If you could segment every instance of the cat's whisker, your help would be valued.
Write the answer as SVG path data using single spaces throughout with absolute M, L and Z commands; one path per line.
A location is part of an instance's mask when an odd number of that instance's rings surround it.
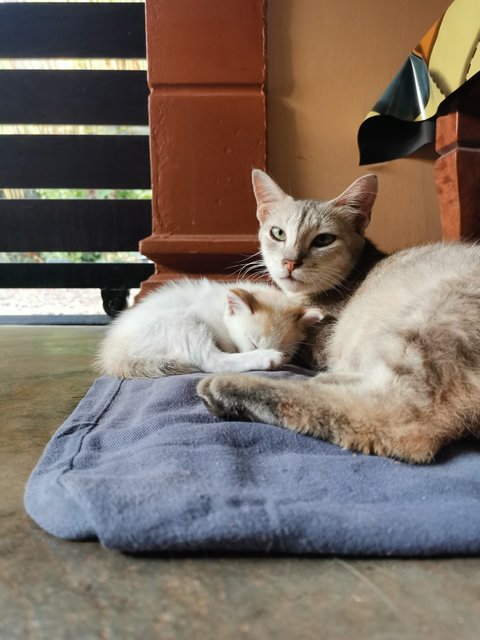
M 261 277 L 254 274 L 247 277 L 245 277 L 242 279 L 246 282 L 255 283 L 259 281 Z
M 242 269 L 247 268 L 253 265 L 264 265 L 264 261 L 263 258 L 258 258 L 260 259 L 253 260 L 254 256 L 252 256 L 248 259 L 249 261 L 248 262 L 244 261 L 243 260 L 231 266 L 233 267 L 230 268 L 234 268 L 238 267 Z
M 345 286 L 341 280 L 342 276 L 342 272 L 340 270 L 329 267 L 328 270 L 322 272 L 322 275 L 327 282 L 328 286 L 335 290 L 339 292 L 348 291 L 348 287 Z M 316 280 L 314 278 L 313 282 Z
M 259 264 L 253 263 L 251 264 L 245 265 L 241 267 L 234 270 L 232 274 L 238 274 L 239 277 L 242 277 L 251 272 L 259 269 L 263 269 L 264 268 L 263 264 L 257 263 Z
M 252 254 L 244 254 L 241 259 L 241 261 L 244 260 L 248 260 L 257 256 L 261 255 L 261 250 L 258 251 Z
M 246 265 L 235 271 L 239 278 L 248 278 L 252 276 L 261 276 L 268 273 L 264 264 L 263 261 L 257 261 L 247 265 Z
M 262 261 L 256 261 L 254 262 L 247 264 L 249 265 L 244 265 L 243 268 L 245 269 L 260 268 L 264 268 L 265 266 L 264 262 Z
M 252 260 L 258 256 L 261 256 L 261 251 L 259 251 L 255 253 L 250 255 L 247 255 L 242 258 L 237 262 L 232 265 L 232 267 L 242 266 L 245 263 L 249 264 Z
M 347 289 L 343 284 L 339 283 L 339 279 L 342 274 L 337 270 L 329 269 L 328 271 L 326 270 L 322 271 L 321 276 L 322 282 L 330 289 L 336 290 L 340 292 L 342 289 L 347 290 Z M 302 280 L 305 284 L 309 285 L 313 285 L 318 284 L 319 279 L 318 274 L 302 274 Z
M 263 280 L 267 274 L 267 272 L 263 273 L 260 273 L 251 275 L 246 279 L 250 282 L 255 283 Z
M 238 276 L 239 280 L 243 280 L 248 281 L 255 282 L 263 278 L 266 275 L 262 272 L 253 272 L 249 273 L 244 273 Z

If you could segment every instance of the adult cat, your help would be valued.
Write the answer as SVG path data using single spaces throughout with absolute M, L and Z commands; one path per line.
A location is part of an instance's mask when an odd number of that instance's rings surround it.
M 260 239 L 266 265 L 273 279 L 289 295 L 321 303 L 338 319 L 330 322 L 320 342 L 318 362 L 325 356 L 328 370 L 304 381 L 272 380 L 263 377 L 224 375 L 206 377 L 197 388 L 206 405 L 217 415 L 236 416 L 281 426 L 363 452 L 389 456 L 416 463 L 429 462 L 445 443 L 471 433 L 480 435 L 480 247 L 461 243 L 441 244 L 408 249 L 384 258 L 363 236 L 376 195 L 376 179 L 373 175 L 360 178 L 339 197 L 331 201 L 296 201 L 286 195 L 264 174 L 255 171 L 253 178 L 260 224 Z
M 310 327 L 323 318 L 318 309 L 308 309 L 267 284 L 253 284 L 248 282 L 222 283 L 205 279 L 193 280 L 185 279 L 167 284 L 152 292 L 136 305 L 126 310 L 110 326 L 97 356 L 97 368 L 104 374 L 122 378 L 153 377 L 195 372 L 265 370 L 279 367 L 291 358 Z
M 325 350 L 335 322 L 346 303 L 371 270 L 386 254 L 377 249 L 373 243 L 364 237 L 364 232 L 370 221 L 371 212 L 377 193 L 378 186 L 376 175 L 367 175 L 358 179 L 341 195 L 333 201 L 321 202 L 312 200 L 296 201 L 284 193 L 263 171 L 255 170 L 251 174 L 257 205 L 257 217 L 260 223 L 259 234 L 263 263 L 267 272 L 280 289 L 306 304 L 320 306 L 326 315 L 317 330 L 317 338 L 313 344 L 305 345 L 302 355 L 303 363 L 318 369 L 326 366 Z

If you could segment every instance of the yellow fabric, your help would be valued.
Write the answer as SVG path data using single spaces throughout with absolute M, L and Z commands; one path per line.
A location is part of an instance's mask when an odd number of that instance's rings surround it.
M 445 13 L 431 53 L 429 65 L 430 73 L 444 94 L 448 95 L 464 83 L 467 78 L 472 76 L 472 57 L 478 49 L 480 34 L 480 0 L 455 0 Z M 475 60 L 476 71 L 480 70 L 478 54 Z
M 408 56 L 405 62 L 383 94 L 373 106 L 360 127 L 358 137 L 361 164 L 370 164 L 409 155 L 422 146 L 433 142 L 435 134 L 435 118 L 446 98 L 459 89 L 468 81 L 476 82 L 480 81 L 480 16 L 480 0 L 454 0 L 446 11 L 429 30 Z

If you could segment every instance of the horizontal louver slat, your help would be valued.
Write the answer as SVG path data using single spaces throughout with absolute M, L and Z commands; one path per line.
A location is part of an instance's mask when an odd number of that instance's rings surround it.
M 147 200 L 0 200 L 0 251 L 14 252 L 82 251 L 87 252 L 138 251 L 138 241 L 151 233 L 151 202 Z
M 148 125 L 148 91 L 146 73 L 142 71 L 51 71 L 9 70 L 0 72 L 0 124 L 60 124 Z
M 69 136 L 57 135 L 27 135 L 19 136 L 5 135 L 0 137 L 0 188 L 77 188 L 150 189 L 149 148 L 148 136 L 135 136 L 73 135 Z
M 145 26 L 144 5 L 140 3 L 0 3 L 0 58 L 145 58 Z
M 138 263 L 127 264 L 111 263 L 84 263 L 82 264 L 0 264 L 0 287 L 7 288 L 120 288 L 137 288 L 142 281 L 147 279 L 154 272 L 154 265 Z

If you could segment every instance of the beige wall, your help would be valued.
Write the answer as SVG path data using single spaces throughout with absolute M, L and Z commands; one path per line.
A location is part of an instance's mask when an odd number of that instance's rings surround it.
M 368 236 L 388 251 L 415 244 L 440 239 L 441 235 L 434 181 L 433 163 L 415 159 L 403 159 L 384 164 L 359 167 L 356 139 L 359 125 L 400 67 L 411 49 L 450 4 L 450 0 L 269 0 L 267 29 L 268 43 L 268 163 L 271 174 L 287 190 L 297 197 L 330 198 L 341 192 L 350 182 L 363 173 L 374 172 L 379 176 L 380 190 Z

